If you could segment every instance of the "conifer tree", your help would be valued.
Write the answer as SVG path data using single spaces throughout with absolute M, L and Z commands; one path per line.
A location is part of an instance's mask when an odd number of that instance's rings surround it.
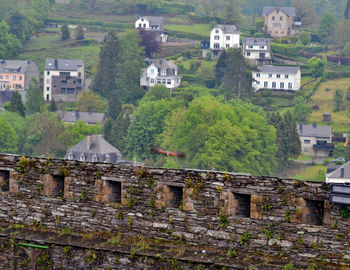
M 108 101 L 108 117 L 109 117 L 115 121 L 122 109 L 122 106 L 120 94 L 118 90 L 117 90 L 113 92 L 113 95 L 111 95 Z
M 345 19 L 349 19 L 350 21 L 350 0 L 347 0 L 346 6 L 345 8 L 344 15 Z
M 49 110 L 51 112 L 56 112 L 57 109 L 56 104 L 54 99 L 52 99 L 50 103 Z
M 30 84 L 28 89 L 26 93 L 26 98 L 27 100 L 25 105 L 27 110 L 31 112 L 31 113 L 42 112 L 44 107 L 44 104 L 45 102 L 43 97 L 42 90 L 40 89 L 37 81 L 33 79 L 32 83 Z
M 68 28 L 68 25 L 67 24 L 63 24 L 61 28 L 61 40 L 64 41 L 69 39 L 70 37 L 70 32 Z
M 75 34 L 76 39 L 79 40 L 83 40 L 85 39 L 85 35 L 82 25 L 79 24 L 76 29 Z
M 25 115 L 25 108 L 22 101 L 21 95 L 16 91 L 13 95 L 11 99 L 9 108 L 8 109 L 9 111 L 18 113 L 20 116 L 24 117 Z

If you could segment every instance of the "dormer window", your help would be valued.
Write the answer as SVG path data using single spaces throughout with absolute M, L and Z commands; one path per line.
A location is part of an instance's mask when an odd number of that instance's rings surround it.
M 164 75 L 165 77 L 166 73 L 166 69 L 162 69 L 161 71 L 161 75 Z
M 272 15 L 272 21 L 276 20 L 275 19 L 274 15 L 273 17 Z
M 80 161 L 85 161 L 85 155 L 86 154 L 82 153 L 79 158 Z
M 110 163 L 110 156 L 111 155 L 107 154 L 106 153 L 104 162 L 106 163 Z
M 215 33 L 217 33 L 218 35 L 219 31 L 218 29 L 217 29 L 215 29 Z
M 153 68 L 150 70 L 150 74 L 153 75 L 154 75 L 155 71 Z
M 281 78 L 281 75 L 279 74 L 277 74 L 277 78 Z
M 97 162 L 97 156 L 95 153 L 92 157 L 92 162 Z
M 143 22 L 144 20 L 142 17 L 141 21 Z
M 265 47 L 264 46 L 260 46 L 260 49 L 264 49 Z
M 73 160 L 73 153 L 71 152 L 68 153 L 68 158 L 69 160 Z

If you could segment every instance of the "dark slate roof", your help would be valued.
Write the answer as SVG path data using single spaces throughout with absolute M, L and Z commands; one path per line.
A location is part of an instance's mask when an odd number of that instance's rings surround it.
M 331 138 L 332 136 L 332 130 L 331 126 L 311 125 L 299 124 L 297 127 L 297 131 L 299 135 L 299 136 L 310 137 L 317 137 L 326 138 L 324 137 Z
M 225 34 L 240 34 L 240 32 L 239 32 L 237 27 L 234 25 L 223 25 L 220 24 L 216 25 L 214 29 L 217 28 L 221 29 Z
M 263 7 L 263 11 L 262 16 L 265 16 L 272 12 L 273 10 L 278 9 L 282 11 L 288 15 L 289 16 L 295 16 L 296 14 L 296 12 L 295 7 Z
M 151 28 L 153 26 L 157 26 L 161 29 L 159 30 L 163 30 L 164 26 L 164 21 L 163 17 L 155 16 L 143 16 L 139 17 L 142 18 L 142 17 L 146 19 L 147 19 L 150 23 Z
M 110 163 L 114 163 L 123 162 L 122 156 L 119 150 L 103 139 L 101 135 L 100 135 L 90 135 L 83 140 L 75 145 L 70 149 L 67 152 L 64 158 L 68 159 L 70 154 L 74 156 L 72 159 L 76 160 L 80 160 L 80 156 L 83 155 L 85 156 L 85 161 L 89 161 L 92 162 L 94 156 L 97 157 L 97 162 L 105 162 L 107 156 L 109 155 Z M 90 149 L 88 149 L 88 137 L 92 136 L 92 144 Z
M 63 111 L 59 110 L 58 112 L 57 110 L 57 115 L 59 115 L 63 121 L 69 123 L 69 122 L 73 123 L 79 120 L 80 120 L 88 124 L 96 124 L 99 122 L 103 124 L 105 120 L 105 114 L 103 113 L 88 112 L 74 111 Z
M 342 178 L 341 176 L 341 170 L 344 169 L 344 176 L 343 178 L 350 178 L 350 161 L 340 166 L 335 170 L 328 174 L 327 175 L 328 178 Z
M 46 61 L 44 69 L 47 70 L 51 70 L 70 71 L 75 71 L 79 68 L 77 67 L 82 67 L 85 65 L 84 64 L 83 60 L 67 59 L 46 59 Z
M 244 45 L 261 46 L 267 46 L 269 50 L 270 48 L 270 39 L 268 38 L 259 38 L 245 37 L 247 38 L 243 38 L 243 43 Z
M 161 59 L 145 59 L 145 63 L 146 62 L 148 66 L 152 64 L 154 64 L 157 68 L 166 69 L 176 69 L 177 71 L 178 67 L 173 62 Z
M 290 74 L 297 74 L 300 69 L 299 67 L 289 66 L 278 66 L 267 65 L 259 67 L 260 72 L 265 73 L 273 73 Z
M 13 94 L 14 94 L 14 91 L 0 91 L 0 107 L 3 107 L 6 102 L 10 102 L 11 99 Z
M 17 72 L 24 73 L 28 67 L 30 62 L 31 61 L 23 60 L 0 60 L 0 72 L 9 72 L 5 70 L 11 70 L 10 72 Z

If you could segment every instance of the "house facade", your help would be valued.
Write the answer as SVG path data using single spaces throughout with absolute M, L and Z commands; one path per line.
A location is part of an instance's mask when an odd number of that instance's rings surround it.
M 214 57 L 218 57 L 222 51 L 227 49 L 230 48 L 239 48 L 240 46 L 240 33 L 235 25 L 224 25 L 218 24 L 211 30 L 210 35 L 210 49 L 212 52 L 212 56 Z
M 332 144 L 332 130 L 331 126 L 322 126 L 314 124 L 313 125 L 297 124 L 297 130 L 301 143 L 302 150 L 302 154 L 304 155 L 322 158 L 327 158 L 332 152 L 334 148 L 334 144 Z
M 336 168 L 329 173 L 326 174 L 326 183 L 330 183 L 330 184 L 334 183 L 349 184 L 350 182 L 350 162 L 346 162 L 346 163 L 340 166 L 336 166 Z
M 296 34 L 296 31 L 293 30 L 294 19 L 296 14 L 295 7 L 263 7 L 264 26 L 264 30 L 273 37 L 282 37 Z
M 258 71 L 252 71 L 252 87 L 257 91 L 262 89 L 266 89 L 284 91 L 296 91 L 300 90 L 301 78 L 301 73 L 299 67 L 285 66 L 278 66 L 266 65 L 258 68 Z
M 50 101 L 53 99 L 56 101 L 62 101 L 67 102 L 76 101 L 78 94 L 83 91 L 85 82 L 84 71 L 84 63 L 82 60 L 62 59 L 47 59 L 45 64 L 44 71 L 44 86 L 43 93 L 45 101 Z
M 270 39 L 268 38 L 243 38 L 243 54 L 245 58 L 249 59 L 252 63 L 257 64 L 269 64 L 271 61 L 271 56 Z
M 0 91 L 26 91 L 29 87 L 29 86 L 34 78 L 39 84 L 40 75 L 39 70 L 37 65 L 34 61 L 26 60 L 0 60 Z
M 181 82 L 181 76 L 179 75 L 178 68 L 175 64 L 169 61 L 161 59 L 145 59 L 147 67 L 142 70 L 140 81 L 140 85 L 150 90 L 153 86 L 161 84 L 172 90 L 180 86 Z
M 135 28 L 138 29 L 143 29 L 148 31 L 152 31 L 156 33 L 157 39 L 160 43 L 164 43 L 168 41 L 168 36 L 166 32 L 164 30 L 164 21 L 163 17 L 153 16 L 139 16 L 137 20 L 135 22 Z

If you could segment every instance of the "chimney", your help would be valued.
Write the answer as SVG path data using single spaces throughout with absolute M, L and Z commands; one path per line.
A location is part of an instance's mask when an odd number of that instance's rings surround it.
M 58 67 L 58 60 L 56 58 L 54 61 L 55 68 L 57 71 Z
M 344 168 L 341 168 L 341 173 L 340 177 L 343 178 L 344 178 Z
M 92 147 L 93 141 L 93 135 L 91 134 L 90 133 L 87 137 L 87 148 L 89 151 Z
M 303 124 L 301 122 L 299 125 L 299 130 L 302 131 L 303 129 Z
M 91 109 L 89 109 L 88 112 L 89 115 L 93 114 L 92 113 Z
M 79 114 L 79 110 L 76 110 L 75 112 L 75 116 L 76 120 L 78 120 L 80 115 Z

